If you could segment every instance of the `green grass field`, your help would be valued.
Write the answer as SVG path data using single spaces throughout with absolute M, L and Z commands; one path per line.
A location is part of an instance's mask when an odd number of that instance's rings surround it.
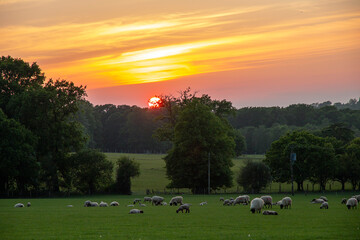
M 107 158 L 115 163 L 118 158 L 122 156 L 127 156 L 133 159 L 140 164 L 140 176 L 132 179 L 132 192 L 137 195 L 144 194 L 146 193 L 146 189 L 153 190 L 156 192 L 162 192 L 170 190 L 165 188 L 169 181 L 166 177 L 165 163 L 163 159 L 165 155 L 159 154 L 130 154 L 110 153 L 106 153 Z M 234 165 L 232 169 L 235 177 L 240 167 L 244 164 L 245 160 L 249 159 L 255 161 L 260 161 L 264 159 L 264 155 L 244 155 L 239 158 L 234 158 L 233 161 Z M 232 188 L 220 189 L 217 193 L 232 192 L 241 192 L 244 190 L 240 187 L 238 187 L 235 181 L 236 178 L 234 177 L 234 183 Z M 268 188 L 262 192 L 279 192 L 279 183 L 273 182 Z M 327 184 L 327 189 L 329 190 L 331 184 L 331 190 L 340 190 L 341 186 L 339 182 L 332 182 Z M 291 192 L 291 184 L 281 183 L 281 192 Z M 308 187 L 309 191 L 313 190 L 313 185 L 305 181 L 304 188 Z M 180 192 L 190 193 L 189 189 L 179 189 Z M 320 186 L 316 184 L 314 186 L 314 191 L 318 191 Z M 351 185 L 346 183 L 346 189 L 351 190 Z M 294 182 L 294 187 L 296 191 L 296 185 Z M 115 169 L 114 171 L 114 177 L 115 175 Z M 177 192 L 177 189 L 173 190 Z
M 131 215 L 127 213 L 132 209 L 126 206 L 136 197 L 144 196 L 97 196 L 76 198 L 44 199 L 0 199 L 0 239 L 119 239 L 250 239 L 293 239 L 322 239 L 326 240 L 333 239 L 360 239 L 360 209 L 350 210 L 340 203 L 342 197 L 349 197 L 352 193 L 348 192 L 344 194 L 327 194 L 330 206 L 328 210 L 319 210 L 319 204 L 311 204 L 310 199 L 320 196 L 317 194 L 304 195 L 297 194 L 293 197 L 293 204 L 292 209 L 282 210 L 277 206 L 272 207 L 280 214 L 276 216 L 265 216 L 261 214 L 252 214 L 249 210 L 249 206 L 223 206 L 218 197 L 237 197 L 233 195 L 184 195 L 184 201 L 192 204 L 190 214 L 181 213 L 177 214 L 175 206 L 151 206 L 143 207 L 144 214 Z M 103 200 L 109 203 L 114 200 L 120 203 L 120 207 L 96 208 L 84 208 L 83 203 L 88 199 L 99 202 Z M 28 208 L 13 208 L 14 204 L 18 202 L 26 203 L 31 200 L 32 206 Z M 274 201 L 279 200 L 286 195 L 272 194 Z M 203 201 L 209 202 L 204 206 L 198 206 Z M 164 196 L 166 201 L 170 200 L 171 196 Z M 69 204 L 73 204 L 73 208 L 65 207 Z M 256 195 L 250 195 L 252 199 Z

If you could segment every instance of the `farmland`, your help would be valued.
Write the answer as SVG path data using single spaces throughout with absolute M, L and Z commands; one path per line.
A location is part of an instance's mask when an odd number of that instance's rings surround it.
M 298 194 L 293 197 L 293 209 L 281 210 L 277 205 L 272 208 L 280 214 L 276 216 L 268 216 L 250 213 L 249 206 L 223 206 L 219 200 L 219 196 L 227 198 L 236 196 L 230 195 L 184 195 L 184 201 L 192 204 L 190 214 L 175 213 L 177 207 L 165 206 L 150 206 L 142 207 L 144 214 L 134 215 L 128 214 L 130 208 L 126 206 L 131 203 L 134 198 L 144 196 L 129 196 L 111 195 L 74 198 L 36 199 L 0 199 L 0 233 L 1 239 L 143 239 L 280 239 L 360 239 L 360 210 L 349 210 L 340 203 L 342 197 L 349 197 L 352 193 L 348 192 L 341 194 L 332 193 L 328 195 L 330 209 L 321 211 L 318 204 L 311 204 L 310 200 L 320 195 L 318 194 Z M 85 208 L 82 203 L 89 198 L 94 201 L 103 201 L 110 202 L 114 200 L 120 202 L 120 207 L 96 208 Z M 13 205 L 18 202 L 26 202 L 31 200 L 32 206 L 28 208 L 14 208 Z M 280 200 L 285 194 L 273 194 L 274 201 Z M 209 202 L 204 206 L 198 206 L 203 201 Z M 169 201 L 171 196 L 164 196 L 166 201 Z M 69 204 L 75 206 L 70 209 Z M 256 195 L 250 195 L 252 199 Z

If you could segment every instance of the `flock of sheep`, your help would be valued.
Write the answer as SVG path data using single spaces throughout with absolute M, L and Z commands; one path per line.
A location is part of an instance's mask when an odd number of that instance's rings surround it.
M 291 208 L 292 204 L 292 199 L 289 197 L 285 197 L 279 201 L 274 203 L 272 197 L 268 195 L 255 198 L 250 202 L 250 197 L 247 195 L 241 195 L 234 199 L 233 198 L 227 199 L 220 197 L 220 201 L 223 201 L 223 206 L 234 206 L 238 204 L 247 205 L 250 203 L 250 211 L 253 213 L 260 213 L 263 208 L 272 208 L 273 205 L 278 205 L 282 209 L 286 209 Z M 159 196 L 155 196 L 151 197 L 144 197 L 142 204 L 139 198 L 134 199 L 133 204 L 127 205 L 129 207 L 135 207 L 135 204 L 139 204 L 140 207 L 146 207 L 146 203 L 148 202 L 156 206 L 166 206 L 167 204 L 164 200 L 164 198 Z M 175 206 L 180 205 L 176 211 L 176 213 L 180 212 L 190 213 L 190 208 L 191 204 L 187 203 L 183 203 L 183 196 L 176 196 L 171 199 L 169 203 L 170 206 Z M 360 195 L 355 195 L 348 199 L 342 199 L 341 203 L 346 205 L 348 209 L 352 209 L 357 208 L 358 204 L 360 201 Z M 98 207 L 119 206 L 119 203 L 115 201 L 111 202 L 109 206 L 108 203 L 102 201 L 99 203 L 88 200 L 84 202 L 84 207 Z M 320 198 L 314 199 L 310 202 L 316 204 L 321 204 L 320 209 L 329 209 L 328 199 L 322 195 Z M 268 210 L 264 210 L 262 213 L 264 215 L 278 215 L 277 211 Z M 129 214 L 145 213 L 144 211 L 135 208 L 130 210 Z M 18 203 L 14 205 L 15 208 L 24 207 L 24 204 Z M 198 205 L 203 206 L 207 204 L 207 202 L 202 202 Z M 27 202 L 27 207 L 31 206 L 31 202 Z M 74 207 L 71 205 L 67 205 L 67 207 Z

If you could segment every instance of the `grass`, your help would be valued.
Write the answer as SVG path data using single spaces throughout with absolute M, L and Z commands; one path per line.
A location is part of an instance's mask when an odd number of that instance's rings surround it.
M 330 209 L 321 211 L 318 204 L 311 204 L 310 200 L 320 195 L 316 194 L 304 195 L 297 194 L 293 197 L 293 208 L 281 211 L 277 205 L 272 208 L 279 212 L 279 216 L 268 216 L 250 213 L 249 206 L 222 206 L 219 197 L 235 197 L 235 195 L 184 195 L 185 202 L 192 203 L 190 214 L 175 214 L 176 207 L 166 206 L 151 206 L 143 207 L 144 214 L 134 215 L 128 214 L 130 208 L 126 207 L 136 197 L 142 198 L 142 195 L 134 196 L 98 196 L 75 198 L 47 199 L 0 199 L 0 239 L 7 239 L 143 239 L 255 239 L 327 239 L 360 239 L 360 209 L 350 210 L 340 203 L 342 197 L 349 197 L 352 193 L 338 194 L 332 193 L 328 195 Z M 89 198 L 94 201 L 102 201 L 110 202 L 114 200 L 120 202 L 120 207 L 96 208 L 86 208 L 81 205 Z M 14 208 L 13 205 L 18 202 L 26 203 L 31 200 L 32 206 L 28 208 Z M 272 194 L 274 201 L 280 200 L 285 194 Z M 201 201 L 207 201 L 209 205 L 199 206 Z M 170 196 L 165 196 L 166 201 L 170 201 Z M 65 207 L 70 204 L 75 206 L 72 208 Z M 256 195 L 250 195 L 252 199 Z
M 111 153 L 106 153 L 108 159 L 115 163 L 117 159 L 123 156 L 127 156 L 133 159 L 140 164 L 140 176 L 132 179 L 132 189 L 133 193 L 138 195 L 146 193 L 146 189 L 153 190 L 156 192 L 170 191 L 165 187 L 169 182 L 166 176 L 165 162 L 163 161 L 164 154 L 133 154 Z M 234 167 L 233 165 L 232 170 L 236 176 L 241 166 L 243 166 L 246 160 L 260 161 L 264 159 L 264 155 L 245 155 L 233 159 Z M 234 179 L 233 188 L 222 189 L 218 192 L 224 193 L 225 192 L 241 192 L 244 190 L 240 187 L 238 187 L 235 181 L 235 176 Z M 279 183 L 274 182 L 263 192 L 279 192 Z M 338 182 L 332 182 L 327 184 L 327 189 L 336 190 L 340 190 L 342 185 Z M 291 184 L 281 183 L 281 192 L 291 192 Z M 313 190 L 313 186 L 312 183 L 306 182 L 304 184 L 305 191 L 308 187 L 309 192 Z M 316 183 L 314 186 L 314 191 L 318 191 L 320 186 Z M 179 189 L 180 192 L 190 193 L 188 189 Z M 352 188 L 349 183 L 345 185 L 348 190 Z M 296 191 L 296 185 L 294 182 L 294 187 Z M 114 171 L 114 177 L 115 175 L 115 169 Z

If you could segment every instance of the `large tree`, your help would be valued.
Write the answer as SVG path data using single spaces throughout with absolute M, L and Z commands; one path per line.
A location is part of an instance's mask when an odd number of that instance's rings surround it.
M 200 100 L 194 99 L 185 105 L 181 111 L 178 117 L 174 132 L 173 147 L 165 158 L 167 175 L 171 182 L 169 187 L 178 188 L 190 188 L 193 193 L 197 193 L 204 192 L 208 185 L 208 160 L 210 157 L 211 173 L 211 189 L 216 189 L 223 186 L 228 187 L 232 186 L 232 172 L 230 168 L 233 166 L 231 159 L 234 155 L 235 144 L 233 138 L 229 136 L 231 131 L 230 127 L 207 106 Z
M 261 162 L 256 162 L 248 161 L 240 170 L 236 180 L 239 185 L 243 187 L 246 192 L 253 193 L 259 193 L 259 192 L 270 184 L 272 179 L 270 169 L 265 163 Z
M 118 167 L 116 176 L 115 189 L 116 192 L 122 194 L 131 194 L 131 178 L 135 177 L 140 175 L 140 167 L 139 163 L 136 162 L 128 157 L 124 156 L 124 157 L 119 158 L 117 162 L 117 167 Z

